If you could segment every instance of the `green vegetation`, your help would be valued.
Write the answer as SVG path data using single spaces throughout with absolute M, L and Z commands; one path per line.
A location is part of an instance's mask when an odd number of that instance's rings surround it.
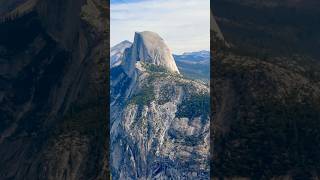
M 134 95 L 129 102 L 129 104 L 134 103 L 132 104 L 145 105 L 149 103 L 154 100 L 155 100 L 155 97 L 153 83 L 160 80 L 158 79 L 170 75 L 174 76 L 176 74 L 170 74 L 165 68 L 151 64 L 147 64 L 143 63 L 142 65 L 149 71 L 150 71 L 150 73 L 147 80 L 141 89 L 138 94 Z M 170 93 L 166 91 L 168 95 Z
M 154 82 L 159 80 L 159 78 L 168 76 L 168 74 L 164 73 L 150 73 L 149 77 L 148 78 L 148 84 L 150 84 Z
M 139 93 L 135 95 L 129 100 L 129 104 L 136 104 L 141 106 L 146 105 L 153 101 L 155 98 L 154 89 L 152 85 L 147 85 L 143 87 L 142 88 L 139 92 Z
M 176 117 L 180 118 L 185 117 L 190 118 L 202 116 L 203 117 L 208 116 L 210 112 L 210 98 L 209 94 L 192 94 L 191 96 L 183 100 L 181 104 L 178 105 L 178 109 L 176 113 Z
M 290 173 L 297 179 L 310 179 L 312 173 L 320 174 L 320 157 L 318 151 L 320 147 L 320 115 L 319 107 L 315 104 L 311 104 L 307 102 L 295 102 L 291 96 L 286 102 L 275 101 L 268 99 L 258 101 L 254 107 L 240 107 L 237 118 L 231 126 L 230 133 L 226 136 L 216 138 L 214 143 L 216 148 L 213 164 L 216 176 L 239 176 L 250 177 L 254 179 L 269 179 L 274 176 L 280 176 Z
M 280 79 L 281 77 L 275 76 L 268 73 L 268 66 L 255 59 L 251 59 L 244 56 L 242 60 L 235 61 L 231 61 L 227 59 L 222 59 L 216 81 L 215 88 L 218 88 L 215 92 L 220 93 L 221 87 L 226 86 L 221 82 L 231 82 L 232 86 L 230 93 L 233 97 L 230 104 L 231 108 L 227 112 L 226 117 L 220 120 L 231 124 L 229 125 L 224 125 L 222 130 L 215 131 L 214 148 L 214 158 L 211 163 L 214 168 L 214 175 L 217 177 L 248 177 L 252 179 L 270 179 L 275 176 L 291 175 L 296 179 L 310 179 L 311 174 L 320 174 L 320 157 L 318 152 L 320 141 L 320 109 L 319 100 L 312 95 L 312 86 L 304 85 L 300 87 L 295 87 L 295 90 L 288 88 L 286 94 L 275 97 L 276 90 L 283 87 L 281 84 L 277 84 L 272 79 Z M 303 73 L 290 70 L 288 66 L 287 70 L 298 75 Z
M 175 73 L 168 71 L 165 67 L 157 65 L 146 63 L 142 63 L 142 67 L 144 67 L 150 74 L 151 76 L 149 77 L 154 79 L 153 80 L 158 77 L 165 77 L 171 75 L 169 76 L 177 77 L 181 77 L 181 75 L 177 73 Z
M 286 81 L 285 83 L 293 83 L 289 80 L 285 79 L 280 75 L 264 73 L 277 70 L 272 67 L 280 67 L 289 72 L 298 76 L 302 75 L 312 82 L 319 82 L 319 63 L 312 59 L 318 59 L 319 55 L 317 38 L 319 34 L 315 17 L 320 14 L 318 10 L 306 9 L 300 7 L 293 9 L 280 6 L 276 8 L 264 7 L 250 7 L 239 1 L 219 1 L 216 5 L 215 15 L 225 20 L 218 22 L 227 41 L 234 46 L 229 49 L 216 48 L 218 52 L 214 54 L 219 61 L 213 61 L 212 67 L 216 69 L 214 79 L 217 96 L 217 104 L 221 107 L 219 100 L 221 93 L 224 89 L 216 86 L 226 87 L 231 85 L 230 94 L 234 97 L 228 97 L 234 102 L 229 102 L 230 108 L 222 119 L 216 119 L 220 122 L 226 122 L 223 127 L 218 127 L 213 141 L 214 153 L 212 163 L 212 172 L 217 177 L 247 177 L 251 179 L 271 179 L 276 176 L 290 175 L 295 179 L 317 179 L 312 177 L 320 174 L 320 157 L 319 153 L 320 143 L 320 114 L 319 95 L 316 99 L 312 94 L 313 88 L 305 85 L 297 90 L 298 92 L 286 97 L 275 97 L 277 90 L 283 88 L 287 94 L 292 92 L 275 81 L 279 79 Z M 231 60 L 237 59 L 236 63 L 224 61 L 224 56 L 229 56 Z M 267 66 L 263 63 L 271 64 L 276 66 Z M 223 55 L 217 57 L 217 53 Z M 228 13 L 232 11 L 238 13 Z M 220 132 L 219 128 L 224 128 Z
M 172 97 L 172 96 L 176 94 L 175 87 L 174 89 L 173 85 L 166 85 L 160 88 L 160 96 L 158 102 L 159 105 L 162 105 L 170 101 Z
M 147 71 L 154 72 L 162 72 L 167 73 L 169 72 L 165 67 L 152 64 L 146 63 L 142 63 L 142 65 Z

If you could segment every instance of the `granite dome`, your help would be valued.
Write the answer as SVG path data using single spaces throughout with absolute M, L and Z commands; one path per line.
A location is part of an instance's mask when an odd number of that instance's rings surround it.
M 178 69 L 175 62 L 171 51 L 164 41 L 157 33 L 149 31 L 144 31 L 142 32 L 136 32 L 135 35 L 133 44 L 130 49 L 125 50 L 123 65 L 124 69 L 127 74 L 131 74 L 135 68 L 136 61 L 142 61 L 140 62 L 152 64 L 166 68 L 169 72 L 179 73 Z

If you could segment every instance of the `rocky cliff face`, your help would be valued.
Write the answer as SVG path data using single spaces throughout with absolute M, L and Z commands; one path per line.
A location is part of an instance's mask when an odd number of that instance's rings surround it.
M 317 47 L 320 47 L 319 40 L 320 34 L 318 30 L 320 27 L 320 22 L 318 18 L 314 18 L 320 16 L 319 6 L 320 1 L 312 0 L 285 0 L 281 1 L 271 0 L 261 0 L 257 1 L 253 0 L 215 0 L 212 8 L 217 22 L 227 42 L 234 46 L 237 50 L 239 52 L 246 55 L 269 54 L 280 56 L 289 56 L 293 54 L 303 54 L 307 56 L 312 56 L 317 60 L 320 54 Z
M 320 72 L 319 55 L 311 49 L 319 42 L 318 32 L 313 31 L 319 25 L 318 20 L 313 19 L 313 14 L 319 14 L 318 10 L 305 10 L 300 6 L 296 9 L 292 9 L 287 6 L 277 5 L 280 1 L 216 0 L 214 5 L 216 18 L 226 41 L 233 46 L 227 48 L 213 38 L 211 43 L 214 48 L 212 56 L 212 103 L 213 120 L 211 126 L 211 131 L 215 134 L 211 140 L 212 156 L 212 174 L 218 179 L 317 179 L 319 175 L 319 146 L 319 122 L 320 118 L 319 89 Z M 272 1 L 276 6 L 269 6 Z M 303 4 L 308 1 L 299 1 Z M 308 36 L 303 35 L 311 32 Z
M 158 44 L 162 44 L 163 40 L 157 37 L 144 37 L 145 36 L 154 36 L 154 33 L 148 32 L 141 35 L 137 34 L 130 52 L 134 53 L 131 66 L 127 64 L 111 69 L 111 129 L 110 133 L 111 141 L 111 166 L 112 177 L 116 179 L 186 179 L 209 179 L 209 164 L 208 160 L 209 154 L 209 87 L 201 83 L 185 79 L 177 73 L 177 70 L 173 60 L 169 55 L 158 53 L 166 53 L 166 50 L 154 49 L 158 47 L 149 47 L 151 43 Z M 126 57 L 125 62 L 129 63 L 130 59 Z M 131 72 L 130 76 L 126 72 Z M 138 62 L 136 58 L 140 58 Z M 173 64 L 175 68 L 171 68 Z
M 136 63 L 139 61 L 145 63 L 152 64 L 166 68 L 170 72 L 180 73 L 176 65 L 171 51 L 165 43 L 163 39 L 157 34 L 153 32 L 147 31 L 143 32 L 136 32 L 135 34 L 134 41 L 132 47 L 125 52 L 123 62 L 123 66 L 126 73 L 130 75 L 133 71 Z
M 69 0 L 65 1 L 33 0 L 26 0 L 22 1 L 0 1 L 1 20 L 0 25 L 0 61 L 1 65 L 0 82 L 1 86 L 0 95 L 0 156 L 3 157 L 0 162 L 0 179 L 104 179 L 108 178 L 107 171 L 107 145 L 106 120 L 106 105 L 107 97 L 106 82 L 108 50 L 107 33 L 108 16 L 107 2 L 96 0 L 85 0 L 81 1 Z
M 180 73 L 186 77 L 191 79 L 205 81 L 203 82 L 208 82 L 210 78 L 210 52 L 205 50 L 201 50 L 203 51 L 193 52 L 186 52 L 181 55 L 173 55 L 176 65 L 179 70 L 179 74 Z M 111 68 L 112 68 L 121 64 L 122 62 L 125 49 L 132 47 L 132 43 L 128 41 L 123 41 L 116 45 L 112 47 L 111 46 L 110 57 L 110 64 Z
M 114 46 L 110 49 L 110 67 L 112 68 L 121 64 L 121 60 L 124 53 L 125 49 L 129 48 L 133 45 L 132 44 L 131 42 L 126 40 L 127 41 L 123 41 L 118 44 Z

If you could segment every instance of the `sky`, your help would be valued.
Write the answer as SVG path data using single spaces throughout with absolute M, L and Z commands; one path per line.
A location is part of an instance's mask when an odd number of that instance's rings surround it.
M 134 32 L 151 31 L 158 33 L 165 41 L 174 54 L 181 54 L 185 52 L 191 52 L 210 49 L 210 0 L 111 0 L 111 20 L 110 24 L 111 30 L 110 34 L 111 38 L 111 47 L 124 40 L 128 40 L 132 42 L 134 37 Z

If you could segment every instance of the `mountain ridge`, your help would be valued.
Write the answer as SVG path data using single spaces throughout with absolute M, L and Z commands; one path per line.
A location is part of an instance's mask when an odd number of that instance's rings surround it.
M 133 43 L 127 40 L 125 40 L 121 42 L 110 48 L 110 67 L 113 67 L 121 64 L 121 59 L 125 50 L 126 49 L 132 46 Z
M 180 73 L 189 78 L 193 79 L 197 79 L 203 81 L 208 82 L 210 77 L 210 52 L 206 50 L 200 50 L 202 51 L 185 52 L 181 55 L 173 54 L 172 55 L 174 59 L 178 69 L 179 69 Z M 130 41 L 125 40 L 121 42 L 110 48 L 114 51 L 110 55 L 111 60 L 114 62 L 111 66 L 112 68 L 121 64 L 122 59 L 121 57 L 123 56 L 124 50 L 120 48 L 120 49 L 116 47 L 120 46 L 122 47 L 123 42 L 125 44 L 129 44 Z
M 139 61 L 126 58 L 126 62 L 131 60 L 136 63 L 130 67 L 134 68 L 131 74 L 126 72 L 126 69 L 122 67 L 122 64 L 111 69 L 111 100 L 110 104 L 111 114 L 110 125 L 111 149 L 111 168 L 112 178 L 119 179 L 181 179 L 187 177 L 197 179 L 209 179 L 209 168 L 208 164 L 209 152 L 209 99 L 209 88 L 206 84 L 188 79 L 186 79 L 175 71 L 169 71 L 168 68 L 155 63 L 156 59 L 151 59 Z M 133 49 L 141 52 L 138 48 L 146 48 L 138 43 L 133 48 L 127 49 L 127 53 Z M 158 58 L 158 56 L 151 56 L 147 58 Z M 123 56 L 136 58 L 137 56 Z M 194 113 L 190 113 L 192 108 Z M 166 51 L 157 51 L 166 53 Z M 147 38 L 143 40 L 151 40 Z
M 162 38 L 157 34 L 153 32 L 149 31 L 144 31 L 142 32 L 135 32 L 133 45 L 128 49 L 124 53 L 122 62 L 122 66 L 127 74 L 132 74 L 135 66 L 136 62 L 140 61 L 146 63 L 153 64 L 158 66 L 162 66 L 171 72 L 179 73 L 178 69 L 173 58 L 171 51 Z

